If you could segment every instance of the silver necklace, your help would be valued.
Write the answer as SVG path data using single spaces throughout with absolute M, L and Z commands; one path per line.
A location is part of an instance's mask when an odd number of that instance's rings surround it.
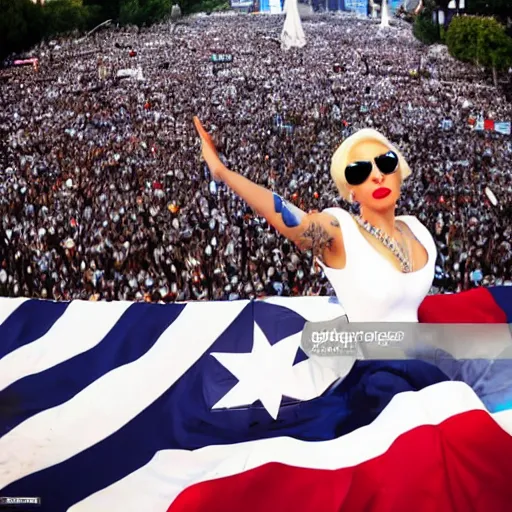
M 372 225 L 360 216 L 352 215 L 360 227 L 362 228 L 375 238 L 382 244 L 399 260 L 402 272 L 407 273 L 412 272 L 412 266 L 409 258 L 401 246 L 398 241 L 388 235 L 379 228 Z M 398 228 L 397 229 L 403 236 L 403 232 Z
M 410 240 L 406 235 L 401 227 L 396 223 L 396 230 L 400 233 L 402 238 L 405 245 L 403 245 L 398 242 L 401 249 L 406 256 L 409 263 L 411 273 L 414 269 L 414 264 L 412 254 L 412 249 L 411 245 Z

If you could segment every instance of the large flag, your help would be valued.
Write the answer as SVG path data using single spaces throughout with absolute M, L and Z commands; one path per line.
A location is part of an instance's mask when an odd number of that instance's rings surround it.
M 304 323 L 336 319 L 344 313 L 340 305 L 325 297 L 162 305 L 121 302 L 58 302 L 0 298 L 0 498 L 41 498 L 41 512 L 209 512 L 270 511 L 301 512 L 320 511 L 451 512 L 456 511 L 509 512 L 512 501 L 512 420 L 510 408 L 490 412 L 468 383 L 450 381 L 442 370 L 424 361 L 356 361 L 344 379 L 316 358 L 306 356 L 300 346 Z M 461 295 L 457 322 L 483 299 L 484 321 L 512 323 L 512 287 Z M 457 309 L 458 296 L 429 297 L 421 311 L 423 321 L 446 322 L 449 308 Z

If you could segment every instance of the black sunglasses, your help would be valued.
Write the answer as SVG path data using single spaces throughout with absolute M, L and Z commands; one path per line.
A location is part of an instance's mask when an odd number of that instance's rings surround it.
M 345 169 L 345 177 L 348 184 L 354 186 L 363 184 L 369 177 L 372 171 L 373 165 L 371 161 L 358 161 L 348 165 Z M 397 170 L 399 161 L 397 154 L 392 151 L 390 151 L 382 155 L 378 156 L 374 160 L 377 167 L 382 174 L 388 175 L 392 174 Z

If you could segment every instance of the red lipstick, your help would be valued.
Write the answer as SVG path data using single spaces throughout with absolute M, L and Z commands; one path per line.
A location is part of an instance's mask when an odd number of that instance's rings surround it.
M 382 199 L 388 196 L 391 192 L 391 190 L 387 188 L 383 187 L 382 187 L 375 190 L 372 195 L 375 199 Z

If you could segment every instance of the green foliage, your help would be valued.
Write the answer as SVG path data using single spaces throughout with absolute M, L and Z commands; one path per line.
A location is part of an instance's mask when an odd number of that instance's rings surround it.
M 415 18 L 413 29 L 413 34 L 417 39 L 425 44 L 430 45 L 440 42 L 441 40 L 439 27 L 432 21 L 432 12 L 425 10 Z
M 70 32 L 76 29 L 80 31 L 85 30 L 88 25 L 88 14 L 87 10 L 82 4 L 81 0 L 51 0 L 43 9 L 44 19 L 46 28 L 45 35 L 49 37 Z
M 459 16 L 452 20 L 447 35 L 447 44 L 451 55 L 460 60 L 466 62 L 476 63 L 477 59 L 478 34 L 480 19 L 467 16 Z
M 160 21 L 169 15 L 171 10 L 171 0 L 121 0 L 119 16 L 119 19 L 122 24 L 133 24 L 137 25 L 150 24 Z
M 447 44 L 451 55 L 460 60 L 493 69 L 502 70 L 512 66 L 512 39 L 506 35 L 504 27 L 493 18 L 466 16 L 462 16 L 452 19 L 447 35 Z
M 212 12 L 230 9 L 229 3 L 224 0 L 69 0 L 48 0 L 44 6 L 35 3 L 31 0 L 0 0 L 0 60 L 12 53 L 17 53 L 29 49 L 43 39 L 52 38 L 59 34 L 68 34 L 74 31 L 82 32 L 96 26 L 107 19 L 119 20 L 123 24 L 149 25 L 161 21 L 170 15 L 172 4 L 178 2 L 184 15 L 201 11 Z
M 194 2 L 194 1 L 186 3 L 184 1 L 184 9 L 187 14 L 195 13 L 200 12 L 219 12 L 228 10 L 231 8 L 229 2 L 225 2 L 222 0 L 204 0 L 200 2 Z
M 139 25 L 148 24 L 159 21 L 169 15 L 173 4 L 178 3 L 184 15 L 200 12 L 213 12 L 226 10 L 230 9 L 229 1 L 223 0 L 84 0 L 84 5 L 100 5 L 103 13 L 103 19 L 117 19 L 122 23 L 131 23 Z
M 512 38 L 508 37 L 505 32 L 505 28 L 493 18 L 482 18 L 478 35 L 477 59 L 480 64 L 487 68 L 493 68 L 499 70 L 504 70 L 512 66 Z
M 229 2 L 219 2 L 216 0 L 217 1 L 213 2 L 215 5 L 212 10 L 214 12 L 218 12 L 227 11 L 231 10 L 231 6 Z
M 99 10 L 100 14 L 99 16 L 101 19 L 96 25 L 103 21 L 110 19 L 117 20 L 119 17 L 121 0 L 84 0 L 83 2 L 84 6 Z
M 138 0 L 124 0 L 120 6 L 119 17 L 121 24 L 132 24 L 139 25 L 141 22 L 141 11 L 140 6 Z
M 42 19 L 42 8 L 38 5 L 34 4 L 31 0 L 0 0 L 0 59 L 4 58 L 8 55 L 14 52 L 19 52 L 31 47 L 39 41 L 44 34 L 44 23 Z

